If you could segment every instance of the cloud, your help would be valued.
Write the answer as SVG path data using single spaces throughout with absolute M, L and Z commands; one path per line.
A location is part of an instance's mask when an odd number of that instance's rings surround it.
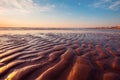
M 117 10 L 120 9 L 120 0 L 119 1 L 113 2 L 109 7 L 109 9 L 113 10 Z
M 92 4 L 92 7 L 96 8 L 100 8 L 112 10 L 119 10 L 120 8 L 120 0 L 100 0 Z
M 48 4 L 44 5 L 45 6 L 36 3 L 32 0 L 0 0 L 0 13 L 29 13 L 36 10 L 41 12 L 45 12 L 49 11 L 55 7 L 56 6 L 52 4 Z

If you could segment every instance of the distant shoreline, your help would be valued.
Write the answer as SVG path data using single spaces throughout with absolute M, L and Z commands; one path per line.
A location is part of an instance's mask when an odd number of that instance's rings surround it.
M 116 27 L 106 28 L 107 27 L 102 28 L 104 27 L 100 28 L 42 28 L 34 27 L 36 28 L 30 27 L 31 28 L 27 27 L 0 27 L 0 30 L 76 30 L 89 29 L 100 29 L 100 30 L 104 29 L 108 29 L 113 30 L 111 29 L 116 30 L 120 30 L 119 26 L 118 28 Z

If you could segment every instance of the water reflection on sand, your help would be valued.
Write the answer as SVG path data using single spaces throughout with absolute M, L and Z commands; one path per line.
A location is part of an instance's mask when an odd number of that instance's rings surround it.
M 30 34 L 43 33 L 111 33 L 116 32 L 120 33 L 120 31 L 118 30 L 106 30 L 108 29 L 104 30 L 90 29 L 82 29 L 78 30 L 0 30 L 0 34 Z

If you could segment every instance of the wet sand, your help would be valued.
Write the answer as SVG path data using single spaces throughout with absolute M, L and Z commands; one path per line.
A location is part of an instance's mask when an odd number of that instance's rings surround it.
M 35 35 L 31 34 L 18 34 L 10 35 L 8 34 L 0 35 L 0 80 L 120 80 L 120 33 L 116 32 L 110 33 L 103 33 L 105 32 L 98 33 L 93 32 L 91 33 L 44 33 Z

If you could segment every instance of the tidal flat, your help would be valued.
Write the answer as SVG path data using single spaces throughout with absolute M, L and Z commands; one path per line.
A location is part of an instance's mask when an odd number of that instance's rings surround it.
M 84 29 L 82 30 L 47 30 L 49 31 L 43 30 L 37 30 L 32 31 L 26 30 L 22 31 L 14 30 L 5 31 L 1 31 L 0 36 L 0 80 L 120 80 L 120 30 L 110 30 L 88 29 Z

